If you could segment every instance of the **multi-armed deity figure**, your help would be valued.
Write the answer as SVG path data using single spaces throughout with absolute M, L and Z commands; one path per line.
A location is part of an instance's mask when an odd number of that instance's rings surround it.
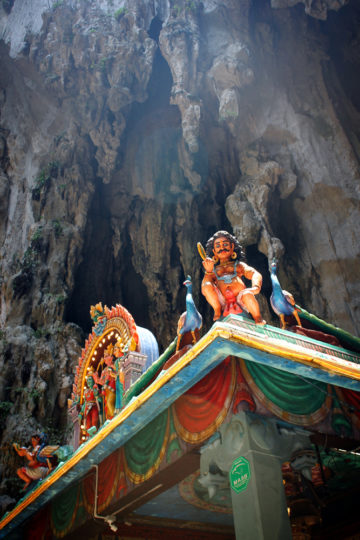
M 259 305 L 255 297 L 260 291 L 262 284 L 262 277 L 260 273 L 244 262 L 244 255 L 238 240 L 232 235 L 225 231 L 218 231 L 207 241 L 205 254 L 201 245 L 199 251 L 203 258 L 203 265 L 205 272 L 201 289 L 203 294 L 214 310 L 214 320 L 229 313 L 240 313 L 243 309 L 250 313 L 256 323 L 262 325 L 266 323 L 261 316 Z M 252 288 L 246 288 L 241 276 L 251 280 Z

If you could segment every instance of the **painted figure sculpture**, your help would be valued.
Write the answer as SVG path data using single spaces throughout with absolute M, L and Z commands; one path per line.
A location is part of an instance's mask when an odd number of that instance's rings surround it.
M 115 413 L 116 393 L 116 385 L 117 371 L 114 363 L 112 354 L 108 352 L 104 354 L 104 360 L 105 366 L 102 371 L 101 376 L 96 372 L 93 373 L 93 377 L 96 383 L 102 387 L 102 392 L 104 400 L 105 416 L 106 420 L 109 420 L 113 418 Z
M 259 305 L 255 297 L 260 291 L 262 284 L 262 277 L 259 272 L 244 262 L 244 256 L 241 246 L 235 237 L 226 231 L 218 231 L 207 241 L 205 254 L 202 248 L 198 248 L 203 259 L 203 264 L 205 275 L 202 281 L 202 293 L 214 310 L 214 321 L 224 314 L 235 313 L 245 310 L 252 316 L 256 324 L 262 325 L 266 324 L 261 315 Z M 252 286 L 247 289 L 241 276 L 251 280 Z
M 50 446 L 45 443 L 40 434 L 36 434 L 31 437 L 31 442 L 32 448 L 28 449 L 25 447 L 20 447 L 16 442 L 12 445 L 19 456 L 24 457 L 28 460 L 28 465 L 17 469 L 17 475 L 25 482 L 23 490 L 27 489 L 32 481 L 36 481 L 42 479 L 51 471 L 53 466 L 57 460 L 54 453 L 60 446 Z
M 83 419 L 84 426 L 86 430 L 88 430 L 93 427 L 98 428 L 99 426 L 100 410 L 101 412 L 100 403 L 99 390 L 97 385 L 94 384 L 95 380 L 95 373 L 89 374 L 86 378 L 86 382 L 87 386 L 84 390 L 84 401 L 79 414 L 80 419 Z
M 100 386 L 104 401 L 105 420 L 109 420 L 113 418 L 115 414 L 121 410 L 123 406 L 124 382 L 123 362 L 124 360 L 124 348 L 122 343 L 119 341 L 112 345 L 111 343 L 105 352 L 104 357 L 100 364 L 101 367 L 105 362 L 105 367 L 102 367 L 101 376 L 97 371 L 93 373 L 93 377 L 96 383 Z M 126 350 L 134 350 L 134 345 L 131 341 Z
M 123 348 L 121 343 L 117 342 L 114 347 L 113 352 L 115 359 L 116 382 L 115 384 L 116 388 L 115 409 L 115 413 L 119 412 L 123 408 L 124 404 L 125 373 L 124 375 L 123 365 L 125 357 Z M 127 353 L 132 348 L 133 350 L 136 346 L 132 341 L 125 351 Z

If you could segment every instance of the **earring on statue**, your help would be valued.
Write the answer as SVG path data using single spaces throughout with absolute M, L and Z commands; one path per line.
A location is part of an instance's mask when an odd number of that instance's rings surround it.
M 232 259 L 236 259 L 237 257 L 237 253 L 234 251 L 231 256 Z
M 213 261 L 216 265 L 219 261 L 219 259 L 215 254 L 212 258 Z

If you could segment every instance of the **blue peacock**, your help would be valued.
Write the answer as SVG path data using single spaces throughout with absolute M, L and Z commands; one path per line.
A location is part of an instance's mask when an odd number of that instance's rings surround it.
M 195 335 L 196 330 L 200 330 L 202 325 L 202 316 L 198 311 L 195 305 L 192 294 L 192 284 L 191 277 L 187 275 L 187 277 L 183 284 L 187 287 L 186 302 L 186 310 L 180 317 L 178 322 L 177 331 L 177 342 L 176 351 L 178 351 L 180 344 L 181 339 L 187 332 L 191 333 L 193 340 L 193 344 L 197 342 L 196 333 Z
M 279 316 L 281 323 L 281 328 L 286 330 L 285 316 L 293 315 L 295 318 L 299 326 L 302 326 L 297 310 L 295 306 L 295 301 L 291 293 L 285 290 L 282 290 L 279 280 L 276 274 L 277 266 L 275 258 L 271 263 L 270 270 L 270 274 L 272 285 L 272 293 L 270 299 L 271 306 L 275 313 Z

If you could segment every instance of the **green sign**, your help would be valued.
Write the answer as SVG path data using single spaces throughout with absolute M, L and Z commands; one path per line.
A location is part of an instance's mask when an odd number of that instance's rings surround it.
M 239 493 L 247 488 L 251 475 L 250 464 L 248 460 L 244 457 L 240 457 L 235 459 L 233 463 L 229 472 L 229 476 L 230 484 L 231 488 L 237 493 Z

